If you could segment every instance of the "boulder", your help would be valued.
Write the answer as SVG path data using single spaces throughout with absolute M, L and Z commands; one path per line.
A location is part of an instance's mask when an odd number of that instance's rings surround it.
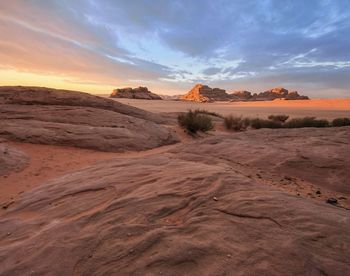
M 156 100 L 162 100 L 162 98 L 158 95 L 149 91 L 147 87 L 130 88 L 129 86 L 129 88 L 125 88 L 117 89 L 113 90 L 113 91 L 110 96 L 112 98 L 122 98 L 137 99 Z
M 181 97 L 181 99 L 187 101 L 204 102 L 225 101 L 229 100 L 230 96 L 227 94 L 225 90 L 217 88 L 211 88 L 207 85 L 197 84 L 185 95 Z

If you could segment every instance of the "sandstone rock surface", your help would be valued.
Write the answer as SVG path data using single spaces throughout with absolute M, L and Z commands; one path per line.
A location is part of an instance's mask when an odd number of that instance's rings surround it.
M 229 100 L 229 95 L 227 94 L 225 90 L 217 88 L 211 88 L 207 85 L 197 84 L 185 95 L 180 98 L 182 100 L 200 102 L 205 102 L 222 101 Z
M 16 172 L 20 171 L 27 166 L 31 158 L 24 153 L 14 148 L 9 146 L 2 141 L 0 141 L 0 177 L 8 175 L 9 173 Z
M 278 130 L 262 130 L 231 135 L 220 135 L 173 147 L 170 151 L 137 157 L 123 157 L 107 160 L 51 181 L 23 194 L 21 198 L 0 215 L 0 275 L 24 275 L 32 273 L 43 275 L 240 275 L 348 275 L 350 270 L 349 256 L 350 252 L 350 211 L 318 200 L 291 193 L 294 178 L 302 177 L 294 166 L 301 160 L 307 160 L 302 166 L 309 176 L 319 167 L 310 181 L 331 189 L 335 175 L 342 175 L 338 182 L 344 187 L 348 184 L 345 173 L 349 170 L 349 139 L 350 128 L 339 128 L 334 135 L 334 129 Z M 326 170 L 324 175 L 318 175 L 325 163 L 332 164 L 338 162 L 335 166 Z M 284 183 L 278 178 L 288 173 L 291 181 Z M 301 189 L 304 184 L 299 178 L 295 189 Z M 307 151 L 304 146 L 306 136 L 308 140 Z M 321 178 L 326 178 L 325 183 L 319 182 Z
M 149 91 L 147 87 L 140 87 L 136 88 L 122 88 L 113 90 L 113 91 L 110 96 L 112 98 L 124 98 L 137 99 L 156 100 L 162 100 L 162 98 L 158 95 Z
M 101 97 L 78 91 L 74 91 L 41 87 L 17 86 L 0 86 L 0 104 L 9 104 L 32 105 L 49 105 L 72 106 L 90 107 L 112 111 L 142 119 L 153 121 L 157 123 L 162 123 L 164 122 L 161 117 L 153 113 L 108 99 Z
M 94 96 L 85 93 L 41 88 L 9 87 L 0 87 L 0 137 L 12 140 L 34 143 L 72 146 L 95 149 L 106 151 L 118 151 L 143 150 L 174 143 L 178 141 L 176 135 L 164 125 L 154 123 L 165 121 L 161 117 L 155 114 L 121 104 L 115 101 Z

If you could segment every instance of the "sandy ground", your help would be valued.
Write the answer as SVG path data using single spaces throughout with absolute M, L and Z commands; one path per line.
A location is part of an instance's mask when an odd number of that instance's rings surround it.
M 0 176 L 0 207 L 1 205 L 0 213 L 16 201 L 21 194 L 34 188 L 51 180 L 78 170 L 103 160 L 110 159 L 114 157 L 125 158 L 144 158 L 149 155 L 162 153 L 171 149 L 177 145 L 164 146 L 145 151 L 117 153 L 109 152 L 105 152 L 74 147 L 47 145 L 6 141 L 6 145 L 22 152 L 30 157 L 29 165 L 17 173 L 16 171 Z M 193 140 L 193 138 L 187 135 L 179 128 L 175 126 L 174 130 L 184 142 Z
M 82 168 L 101 160 L 115 156 L 114 153 L 96 151 L 71 147 L 56 146 L 14 142 L 8 141 L 6 144 L 23 152 L 30 157 L 29 165 L 21 171 L 8 174 L 9 175 L 0 176 L 0 203 L 3 207 L 8 206 L 15 201 L 18 196 L 24 192 L 30 190 L 46 181 L 63 175 Z
M 147 110 L 153 112 L 179 112 L 186 111 L 189 109 L 204 109 L 225 115 L 232 114 L 252 117 L 257 116 L 262 117 L 266 117 L 271 114 L 286 114 L 292 117 L 313 116 L 320 117 L 318 118 L 333 119 L 339 117 L 350 117 L 350 99 L 323 99 L 303 101 L 287 101 L 281 100 L 258 102 L 226 102 L 204 103 L 198 103 L 179 101 L 171 101 L 167 100 L 157 101 L 153 101 L 130 99 L 115 99 L 119 102 Z

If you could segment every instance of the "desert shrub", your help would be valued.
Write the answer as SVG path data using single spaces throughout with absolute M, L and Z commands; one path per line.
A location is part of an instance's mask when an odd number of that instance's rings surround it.
M 180 126 L 184 128 L 189 132 L 194 134 L 198 132 L 196 131 L 201 131 L 205 132 L 210 130 L 213 129 L 212 119 L 208 116 L 199 113 L 191 110 L 188 111 L 188 112 L 184 114 L 180 114 L 178 117 L 178 122 Z
M 281 122 L 279 121 L 268 120 L 259 118 L 249 119 L 249 124 L 252 128 L 256 129 L 265 128 L 282 128 L 283 126 Z
M 288 121 L 284 124 L 284 127 L 289 128 L 294 128 L 313 127 L 319 127 L 317 128 L 325 127 L 329 127 L 330 125 L 328 121 L 323 119 L 315 119 L 315 117 L 305 117 L 303 118 L 294 118 Z
M 349 126 L 350 126 L 350 118 L 337 118 L 332 121 L 332 126 L 334 127 Z
M 220 118 L 222 118 L 224 117 L 220 114 L 215 112 L 209 111 L 202 109 L 196 109 L 195 108 L 194 113 L 203 114 L 204 114 Z
M 240 117 L 232 116 L 234 115 L 229 115 L 224 118 L 224 122 L 226 129 L 230 130 L 239 131 L 245 130 L 249 125 L 249 119 L 244 118 Z
M 268 119 L 276 122 L 280 122 L 283 123 L 288 120 L 289 116 L 287 115 L 271 115 L 267 117 L 269 118 Z

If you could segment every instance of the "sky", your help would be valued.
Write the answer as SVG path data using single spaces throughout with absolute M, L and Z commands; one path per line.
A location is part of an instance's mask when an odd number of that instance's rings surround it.
M 155 93 L 167 95 L 184 94 L 197 82 L 231 91 L 242 90 L 261 92 L 276 86 L 282 86 L 315 98 L 350 98 L 350 0 L 116 0 L 0 0 L 0 85 L 27 85 L 44 86 L 107 94 L 115 88 L 146 86 Z

